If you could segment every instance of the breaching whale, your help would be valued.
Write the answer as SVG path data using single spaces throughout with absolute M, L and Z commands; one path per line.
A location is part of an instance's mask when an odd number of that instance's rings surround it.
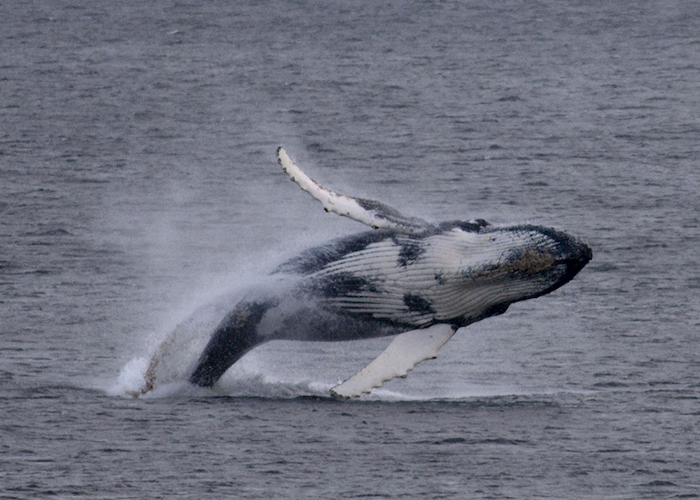
M 276 154 L 283 169 L 301 188 L 323 204 L 324 209 L 370 226 L 373 230 L 345 237 L 306 251 L 281 265 L 249 292 L 221 322 L 212 334 L 189 378 L 190 383 L 206 387 L 213 386 L 234 363 L 256 346 L 274 340 L 335 341 L 397 335 L 384 352 L 361 371 L 330 391 L 336 396 L 353 397 L 369 391 L 396 376 L 403 376 L 419 362 L 436 356 L 438 349 L 450 339 L 457 329 L 488 317 L 504 313 L 510 304 L 548 294 L 571 280 L 592 259 L 592 250 L 587 244 L 561 231 L 534 225 L 493 226 L 482 219 L 433 223 L 414 217 L 408 217 L 380 202 L 347 196 L 324 188 L 306 175 L 280 146 Z M 145 393 L 154 386 L 153 372 L 147 376 Z M 151 361 L 152 368 L 158 362 L 156 354 Z

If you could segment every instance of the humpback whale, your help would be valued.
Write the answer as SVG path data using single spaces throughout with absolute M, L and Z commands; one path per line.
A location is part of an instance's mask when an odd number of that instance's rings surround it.
M 334 396 L 355 397 L 367 392 L 396 376 L 405 376 L 418 362 L 436 357 L 438 351 L 458 329 L 486 318 L 504 313 L 510 304 L 548 294 L 570 281 L 592 258 L 592 249 L 580 240 L 556 229 L 534 225 L 495 226 L 481 219 L 432 223 L 419 218 L 406 216 L 381 202 L 347 196 L 325 188 L 306 175 L 280 146 L 277 150 L 278 162 L 295 183 L 321 203 L 326 211 L 348 217 L 369 226 L 372 230 L 340 238 L 325 245 L 310 249 L 282 264 L 246 294 L 214 330 L 189 378 L 190 383 L 205 387 L 212 387 L 234 363 L 256 346 L 272 340 L 335 341 L 397 335 L 385 350 L 365 368 L 331 390 Z M 148 374 L 144 393 L 153 387 L 152 371 L 150 380 Z M 151 365 L 159 361 L 154 355 Z

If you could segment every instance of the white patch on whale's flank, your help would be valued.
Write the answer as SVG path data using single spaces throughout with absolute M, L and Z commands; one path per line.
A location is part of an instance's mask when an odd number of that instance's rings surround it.
M 360 251 L 350 253 L 328 264 L 310 276 L 320 278 L 348 274 L 372 283 L 373 287 L 322 300 L 346 311 L 369 314 L 378 319 L 386 319 L 422 327 L 438 321 L 447 321 L 460 316 L 479 316 L 490 304 L 507 301 L 543 287 L 543 282 L 535 279 L 502 281 L 502 275 L 515 269 L 526 271 L 537 266 L 520 264 L 523 259 L 512 261 L 512 248 L 556 246 L 545 236 L 535 231 L 478 234 L 456 228 L 451 231 L 417 240 L 423 251 L 412 263 L 400 264 L 401 238 L 386 239 L 369 245 Z M 407 294 L 421 299 L 425 307 L 411 307 L 405 302 Z M 529 253 L 527 263 L 534 260 Z
M 362 370 L 344 382 L 331 389 L 331 395 L 343 397 L 357 397 L 364 393 L 370 392 L 373 388 L 378 387 L 384 382 L 397 377 L 405 377 L 409 371 L 422 361 L 435 358 L 439 349 L 454 335 L 456 329 L 447 324 L 438 324 L 428 328 L 414 330 L 398 335 L 381 354 Z

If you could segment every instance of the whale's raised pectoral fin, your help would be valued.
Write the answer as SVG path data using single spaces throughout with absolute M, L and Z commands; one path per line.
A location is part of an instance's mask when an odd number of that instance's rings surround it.
M 439 349 L 453 336 L 456 330 L 451 324 L 438 324 L 428 328 L 409 331 L 397 336 L 381 354 L 362 370 L 344 382 L 330 389 L 333 396 L 348 397 L 357 397 L 364 393 L 370 392 L 373 388 L 381 386 L 382 383 L 398 376 L 403 377 L 417 364 L 427 359 L 435 358 Z
M 291 159 L 283 148 L 279 147 L 277 151 L 278 160 L 284 170 L 301 188 L 321 203 L 326 211 L 345 216 L 374 228 L 391 228 L 413 233 L 423 231 L 430 227 L 429 223 L 419 218 L 405 216 L 395 209 L 377 201 L 355 198 L 335 192 L 322 186 L 305 174 Z

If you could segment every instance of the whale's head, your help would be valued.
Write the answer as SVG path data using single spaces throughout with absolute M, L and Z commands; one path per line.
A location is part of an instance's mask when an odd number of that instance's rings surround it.
M 460 255 L 456 255 L 454 280 L 460 283 L 461 293 L 460 301 L 465 312 L 458 323 L 467 324 L 483 318 L 504 312 L 511 303 L 538 297 L 549 293 L 570 281 L 592 259 L 592 251 L 589 245 L 563 232 L 551 228 L 529 225 L 499 227 L 483 224 L 478 230 L 464 231 L 459 228 L 453 228 L 454 236 L 461 241 Z

